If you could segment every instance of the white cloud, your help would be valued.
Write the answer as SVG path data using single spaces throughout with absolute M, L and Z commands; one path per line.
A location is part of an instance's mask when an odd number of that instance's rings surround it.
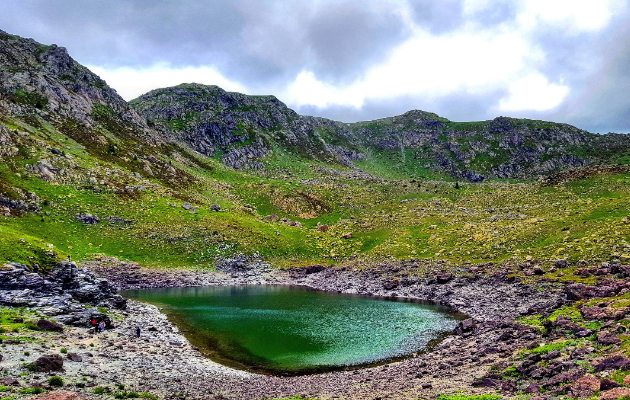
M 319 80 L 312 71 L 302 71 L 289 86 L 284 97 L 291 106 L 311 105 L 322 108 L 334 105 L 351 106 L 359 109 L 367 99 L 386 99 L 409 95 L 436 98 L 458 92 L 481 94 L 507 87 L 509 83 L 520 77 L 525 65 L 540 63 L 544 57 L 542 53 L 518 35 L 508 31 L 500 32 L 477 32 L 464 28 L 464 30 L 450 36 L 434 36 L 424 31 L 418 30 L 415 36 L 395 49 L 387 62 L 370 70 L 359 80 L 348 86 L 335 86 Z
M 546 77 L 541 74 L 531 74 L 511 84 L 509 88 L 510 93 L 508 97 L 501 100 L 498 107 L 502 111 L 513 111 L 526 110 L 543 111 L 552 109 L 558 106 L 565 98 L 569 92 L 569 87 L 549 82 Z
M 370 69 L 356 82 L 344 86 L 334 85 L 319 79 L 312 71 L 302 70 L 280 96 L 292 107 L 313 106 L 323 109 L 332 106 L 347 106 L 359 109 L 369 100 L 380 100 L 406 96 L 414 96 L 430 100 L 459 93 L 481 95 L 498 91 L 506 91 L 510 94 L 493 106 L 503 111 L 531 110 L 542 111 L 556 108 L 568 95 L 570 88 L 562 83 L 551 83 L 541 72 L 545 64 L 545 54 L 535 41 L 535 33 L 541 29 L 553 28 L 560 34 L 574 34 L 600 30 L 607 26 L 615 13 L 625 9 L 627 0 L 523 0 L 517 6 L 517 18 L 486 29 L 471 20 L 459 29 L 448 34 L 434 35 L 406 20 L 414 32 L 411 38 L 394 49 L 386 62 Z M 493 2 L 486 0 L 465 0 L 464 5 L 464 14 L 469 17 L 492 6 Z
M 606 27 L 615 13 L 622 12 L 625 8 L 626 4 L 626 0 L 528 0 L 521 3 L 522 8 L 518 18 L 519 22 L 525 26 L 534 27 L 538 24 L 555 26 L 563 28 L 565 33 L 578 33 L 584 31 L 595 31 Z
M 536 34 L 541 30 L 552 30 L 561 36 L 595 32 L 605 28 L 616 14 L 625 11 L 627 0 L 521 0 L 516 3 L 516 17 L 486 28 L 475 21 L 474 15 L 495 6 L 492 0 L 464 0 L 464 16 L 470 20 L 455 31 L 436 35 L 416 25 L 403 0 L 397 0 L 390 4 L 402 17 L 412 36 L 391 51 L 388 60 L 364 72 L 360 78 L 349 84 L 334 84 L 326 81 L 308 69 L 304 69 L 288 82 L 277 82 L 262 86 L 252 83 L 246 86 L 227 78 L 213 66 L 176 68 L 168 64 L 159 64 L 146 69 L 90 67 L 128 100 L 154 89 L 189 82 L 218 85 L 227 90 L 249 93 L 253 91 L 276 94 L 291 107 L 314 106 L 322 109 L 334 106 L 347 106 L 359 109 L 368 101 L 379 101 L 407 96 L 434 101 L 447 96 L 462 94 L 482 95 L 504 91 L 509 95 L 487 108 L 504 111 L 534 110 L 541 111 L 554 109 L 564 101 L 570 91 L 569 87 L 561 82 L 551 82 L 542 72 L 545 66 L 545 54 L 536 42 Z M 264 54 L 270 48 L 260 48 Z
M 141 69 L 135 69 L 124 67 L 112 69 L 94 66 L 87 67 L 102 78 L 121 95 L 124 99 L 128 101 L 154 89 L 173 86 L 183 83 L 198 83 L 210 85 L 217 85 L 228 91 L 247 92 L 247 88 L 239 83 L 229 80 L 213 67 L 188 67 L 178 68 L 172 67 L 168 64 L 158 64 L 149 68 Z

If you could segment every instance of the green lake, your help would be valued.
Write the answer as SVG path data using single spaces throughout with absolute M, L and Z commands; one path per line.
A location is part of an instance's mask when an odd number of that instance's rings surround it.
M 211 359 L 225 365 L 255 372 L 283 375 L 303 374 L 377 364 L 406 357 L 428 349 L 452 330 L 461 318 L 444 307 L 422 303 L 318 291 L 297 287 L 265 285 L 131 290 L 123 292 L 123 296 L 156 305 L 183 331 L 188 340 Z

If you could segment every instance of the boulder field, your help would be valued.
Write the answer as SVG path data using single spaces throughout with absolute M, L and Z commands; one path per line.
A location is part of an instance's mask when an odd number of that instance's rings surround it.
M 430 398 L 463 390 L 466 394 L 500 394 L 508 398 L 530 393 L 542 399 L 562 395 L 583 399 L 598 394 L 603 398 L 616 398 L 630 392 L 628 372 L 630 365 L 625 350 L 630 281 L 620 273 L 625 267 L 608 265 L 593 267 L 598 271 L 608 270 L 590 284 L 519 278 L 510 273 L 507 266 L 471 266 L 465 274 L 437 271 L 423 276 L 412 262 L 359 268 L 350 266 L 312 266 L 281 270 L 259 266 L 226 272 L 161 271 L 151 273 L 135 265 L 109 259 L 84 264 L 88 270 L 66 261 L 50 271 L 35 272 L 20 264 L 6 265 L 0 273 L 0 300 L 6 309 L 23 312 L 23 322 L 33 319 L 39 330 L 5 332 L 2 365 L 6 385 L 18 391 L 37 386 L 47 387 L 46 381 L 52 373 L 61 376 L 65 383 L 64 389 L 91 395 L 107 396 L 120 391 L 117 385 L 124 385 L 125 389 L 166 398 L 222 398 L 249 399 L 290 397 L 297 394 L 311 398 L 386 398 L 397 399 Z M 157 307 L 121 298 L 115 288 L 220 285 L 229 284 L 291 284 L 338 292 L 433 301 L 448 306 L 467 315 L 451 335 L 436 343 L 431 351 L 387 364 L 368 368 L 292 377 L 259 375 L 222 366 L 203 356 Z M 92 318 L 108 322 L 105 332 L 96 334 L 90 325 Z M 135 329 L 142 326 L 141 338 L 135 337 Z

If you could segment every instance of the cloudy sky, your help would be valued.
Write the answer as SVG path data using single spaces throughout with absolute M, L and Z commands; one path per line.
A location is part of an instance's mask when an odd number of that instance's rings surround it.
M 111 2 L 100 0 L 3 0 L 0 29 L 45 43 L 66 46 L 73 57 L 100 75 L 128 101 L 154 88 L 192 82 L 218 85 L 228 90 L 254 94 L 273 94 L 300 113 L 350 122 L 396 115 L 411 109 L 424 109 L 456 121 L 489 119 L 502 115 L 567 122 L 594 132 L 630 132 L 630 0 L 353 0 L 345 1 L 315 0 L 132 0 Z

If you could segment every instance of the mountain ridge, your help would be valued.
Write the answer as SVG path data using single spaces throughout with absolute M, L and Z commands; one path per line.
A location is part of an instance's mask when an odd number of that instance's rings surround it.
M 476 182 L 489 178 L 535 179 L 540 175 L 588 165 L 608 164 L 628 155 L 629 140 L 627 136 L 594 134 L 564 123 L 500 117 L 488 121 L 454 122 L 430 112 L 419 110 L 412 110 L 397 116 L 362 122 L 346 123 L 319 117 L 301 116 L 273 96 L 250 96 L 200 84 L 183 84 L 176 87 L 156 89 L 133 100 L 130 104 L 166 135 L 174 135 L 209 157 L 217 150 L 228 154 L 221 159 L 228 165 L 235 168 L 264 168 L 260 161 L 273 151 L 274 143 L 290 148 L 299 140 L 305 157 L 323 161 L 334 161 L 351 168 L 360 169 L 370 162 L 394 161 L 413 175 L 413 163 L 421 163 L 427 169 L 443 172 L 454 178 Z M 274 99 L 268 104 L 261 104 L 261 99 Z M 213 100 L 199 102 L 205 96 Z M 599 148 L 606 153 L 591 151 Z
M 308 162 L 312 160 L 391 179 L 418 178 L 445 178 L 478 182 L 492 178 L 530 180 L 576 167 L 630 162 L 630 140 L 628 136 L 609 134 L 603 135 L 593 134 L 567 124 L 505 117 L 498 117 L 490 121 L 454 122 L 427 111 L 411 110 L 397 116 L 353 123 L 345 123 L 317 117 L 299 115 L 274 96 L 253 96 L 227 91 L 213 85 L 187 84 L 153 90 L 127 103 L 105 81 L 71 58 L 63 47 L 43 45 L 31 39 L 24 39 L 1 31 L 0 36 L 0 107 L 6 115 L 17 116 L 37 125 L 39 119 L 47 120 L 94 152 L 127 153 L 126 159 L 135 157 L 131 148 L 139 143 L 157 146 L 183 145 L 236 169 L 264 170 L 286 155 Z

